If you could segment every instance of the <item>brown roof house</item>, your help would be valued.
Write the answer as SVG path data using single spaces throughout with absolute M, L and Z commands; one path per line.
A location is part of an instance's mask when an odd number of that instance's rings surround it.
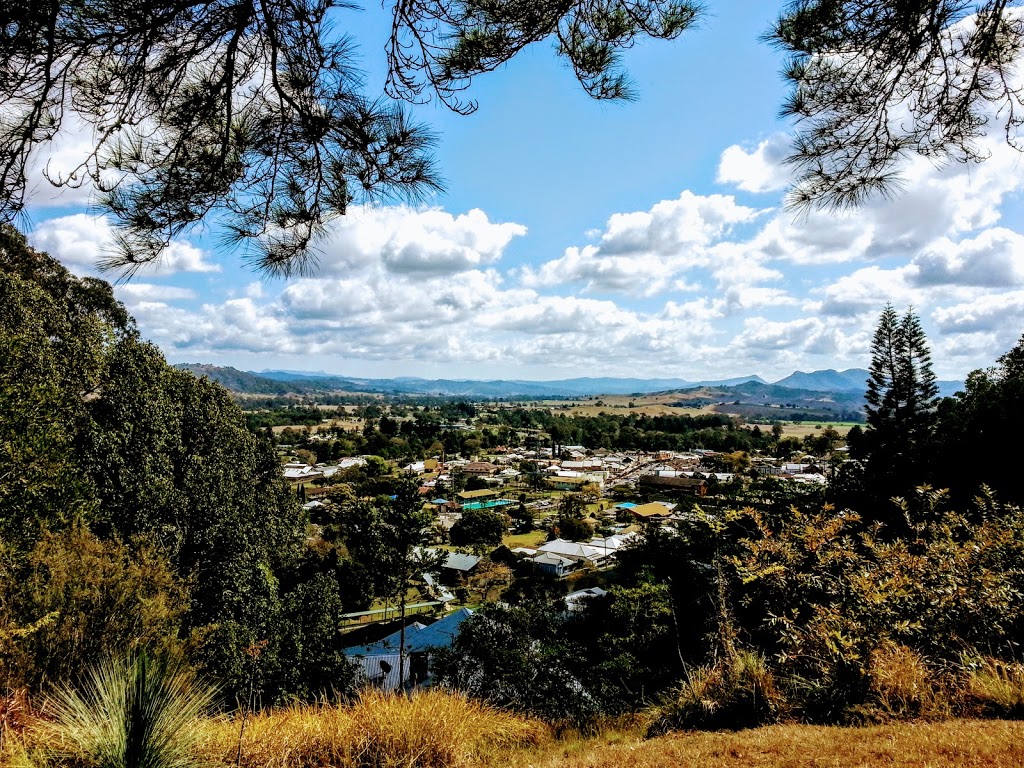
M 705 480 L 696 478 L 650 475 L 644 475 L 639 478 L 639 484 L 645 487 L 663 490 L 671 490 L 686 491 L 703 498 L 707 492 L 707 484 Z

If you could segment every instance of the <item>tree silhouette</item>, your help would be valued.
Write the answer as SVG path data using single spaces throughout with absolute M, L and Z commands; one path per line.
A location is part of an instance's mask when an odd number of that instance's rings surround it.
M 1024 41 L 1024 24 L 1011 0 L 888 2 L 880 0 L 796 0 L 788 4 L 768 38 L 791 56 L 784 73 L 793 87 L 782 112 L 801 123 L 791 159 L 798 177 L 789 201 L 797 207 L 858 205 L 873 194 L 892 194 L 899 185 L 899 164 L 913 153 L 938 161 L 979 161 L 988 155 L 977 143 L 991 120 L 999 121 L 1008 141 L 1015 145 L 1022 122 L 1022 92 L 1011 73 Z
M 30 159 L 61 132 L 81 127 L 92 134 L 92 150 L 68 177 L 50 177 L 54 183 L 77 186 L 87 179 L 102 193 L 101 202 L 120 222 L 117 251 L 103 265 L 129 275 L 143 264 L 157 260 L 172 238 L 199 221 L 216 218 L 231 242 L 248 244 L 248 256 L 260 271 L 289 274 L 313 267 L 313 246 L 331 219 L 345 214 L 351 204 L 378 199 L 419 199 L 441 187 L 431 156 L 434 135 L 412 121 L 399 103 L 365 92 L 350 39 L 334 28 L 340 10 L 354 7 L 342 0 L 84 0 L 74 3 L 3 3 L 0 13 L 0 222 L 12 222 L 23 209 Z M 387 52 L 390 65 L 387 94 L 414 101 L 433 95 L 462 113 L 474 107 L 456 98 L 476 74 L 494 69 L 532 42 L 553 37 L 587 92 L 598 99 L 628 98 L 630 92 L 616 53 L 643 37 L 673 38 L 694 20 L 697 7 L 687 0 L 580 0 L 552 3 L 435 0 L 426 2 L 395 1 Z
M 937 385 L 926 340 L 918 318 L 910 308 L 901 319 L 890 303 L 882 312 L 872 341 L 872 354 L 866 395 L 867 428 L 865 436 L 869 465 L 868 480 L 872 487 L 870 491 L 877 504 L 885 505 L 888 498 L 929 480 L 929 463 L 937 406 Z

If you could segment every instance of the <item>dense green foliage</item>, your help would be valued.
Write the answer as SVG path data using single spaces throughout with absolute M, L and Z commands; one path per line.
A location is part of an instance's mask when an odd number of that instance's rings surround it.
M 347 685 L 348 678 L 320 679 L 312 690 L 296 686 L 295 634 L 338 601 L 338 582 L 296 577 L 303 556 L 306 521 L 282 478 L 270 444 L 246 430 L 242 414 L 220 386 L 168 366 L 157 349 L 143 340 L 105 282 L 75 278 L 49 257 L 32 251 L 12 228 L 0 229 L 0 546 L 5 583 L 17 585 L 0 599 L 0 651 L 11 666 L 6 684 L 38 683 L 76 674 L 89 655 L 130 649 L 154 641 L 175 644 L 221 685 L 228 701 L 252 683 L 270 700 L 291 693 L 309 695 Z M 324 646 L 298 655 L 299 665 L 339 651 L 336 632 L 325 632 L 315 640 Z M 308 607 L 295 602 L 312 589 L 321 593 Z M 256 645 L 263 648 L 257 664 L 245 650 Z M 67 554 L 79 548 L 78 562 Z
M 487 509 L 470 509 L 462 511 L 462 516 L 452 527 L 450 533 L 451 543 L 457 546 L 480 546 L 492 548 L 500 544 L 507 527 L 508 520 L 503 514 Z

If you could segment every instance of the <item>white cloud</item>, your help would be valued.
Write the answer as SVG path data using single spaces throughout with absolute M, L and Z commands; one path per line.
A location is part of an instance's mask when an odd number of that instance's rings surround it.
M 784 190 L 791 181 L 791 175 L 784 161 L 791 152 L 791 139 L 787 134 L 777 133 L 759 143 L 752 152 L 738 145 L 733 145 L 724 150 L 720 158 L 717 179 L 717 183 L 730 184 L 744 191 L 755 193 L 761 193 Z
M 497 262 L 514 237 L 526 235 L 526 227 L 516 223 L 492 223 L 483 211 L 475 209 L 457 216 L 437 208 L 419 209 L 403 206 L 357 207 L 332 224 L 327 241 L 321 245 L 320 274 L 345 275 L 357 270 L 378 267 L 390 273 L 426 276 L 435 276 L 482 268 Z
M 825 299 L 819 304 L 808 307 L 824 315 L 841 317 L 853 317 L 867 313 L 876 317 L 888 302 L 898 307 L 919 303 L 920 295 L 907 284 L 908 267 L 887 270 L 875 265 L 857 270 L 820 290 Z
M 29 238 L 34 247 L 47 252 L 77 274 L 95 274 L 97 261 L 114 251 L 114 229 L 107 218 L 79 213 L 62 217 L 44 220 L 30 233 Z M 175 240 L 171 242 L 159 261 L 141 268 L 137 274 L 151 276 L 171 274 L 181 272 L 212 272 L 221 271 L 218 266 L 207 261 L 205 252 L 189 243 Z
M 937 308 L 932 315 L 940 331 L 945 334 L 995 333 L 1012 342 L 1018 337 L 1024 325 L 1024 291 L 1019 290 L 995 295 L 987 295 L 971 301 L 947 307 Z
M 944 285 L 948 284 L 1000 288 L 1024 285 L 1024 236 L 1004 228 L 999 227 L 983 231 L 978 237 L 954 242 L 945 237 L 937 240 L 911 262 L 916 269 L 912 281 L 917 285 Z
M 193 290 L 176 286 L 160 285 L 148 283 L 131 282 L 115 285 L 115 292 L 118 298 L 130 305 L 141 302 L 161 302 L 193 299 L 197 296 Z
M 737 204 L 735 197 L 718 195 L 701 196 L 685 190 L 678 199 L 661 201 L 645 212 L 617 213 L 610 216 L 598 244 L 567 248 L 562 257 L 542 264 L 538 269 L 526 269 L 522 275 L 523 283 L 534 288 L 582 282 L 587 290 L 619 292 L 641 296 L 652 296 L 678 285 L 683 275 L 691 269 L 707 267 L 714 262 L 712 246 L 738 226 L 755 221 L 762 211 Z

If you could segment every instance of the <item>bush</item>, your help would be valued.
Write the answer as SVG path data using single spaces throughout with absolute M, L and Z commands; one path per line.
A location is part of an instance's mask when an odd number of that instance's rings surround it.
M 141 646 L 180 654 L 180 645 L 176 639 L 187 602 L 186 588 L 175 575 L 167 558 L 150 538 L 137 538 L 129 544 L 101 540 L 81 526 L 56 533 L 45 533 L 25 558 L 0 557 L 0 583 L 4 583 L 4 599 L 0 601 L 0 669 L 4 669 L 4 684 L 9 688 L 25 685 L 36 691 L 57 681 L 78 677 L 96 659 L 120 657 Z
M 974 710 L 979 714 L 1003 718 L 1018 719 L 1024 718 L 1024 664 L 1004 662 L 996 659 L 987 658 L 979 660 L 971 661 L 966 664 L 968 672 L 965 694 L 969 708 Z
M 872 651 L 869 668 L 870 683 L 869 702 L 863 713 L 871 719 L 879 720 L 924 718 L 931 719 L 950 715 L 950 700 L 947 687 L 941 678 L 929 669 L 924 658 L 917 652 L 905 646 L 887 643 Z
M 460 546 L 484 545 L 495 546 L 500 544 L 508 523 L 508 519 L 505 515 L 486 509 L 471 509 L 462 511 L 462 517 L 451 527 L 450 538 L 453 545 Z
M 738 651 L 730 658 L 711 667 L 701 667 L 688 674 L 676 691 L 659 707 L 654 720 L 649 729 L 649 735 L 656 735 L 675 730 L 710 730 L 751 728 L 778 721 L 786 708 L 786 701 L 777 687 L 774 675 L 761 655 L 750 651 Z
M 213 691 L 197 682 L 189 672 L 166 659 L 155 660 L 143 654 L 134 657 L 108 662 L 89 671 L 80 690 L 67 685 L 59 686 L 44 707 L 45 719 L 27 735 L 29 764 L 83 768 L 188 768 L 197 764 L 198 731 L 196 725 L 211 704 Z

